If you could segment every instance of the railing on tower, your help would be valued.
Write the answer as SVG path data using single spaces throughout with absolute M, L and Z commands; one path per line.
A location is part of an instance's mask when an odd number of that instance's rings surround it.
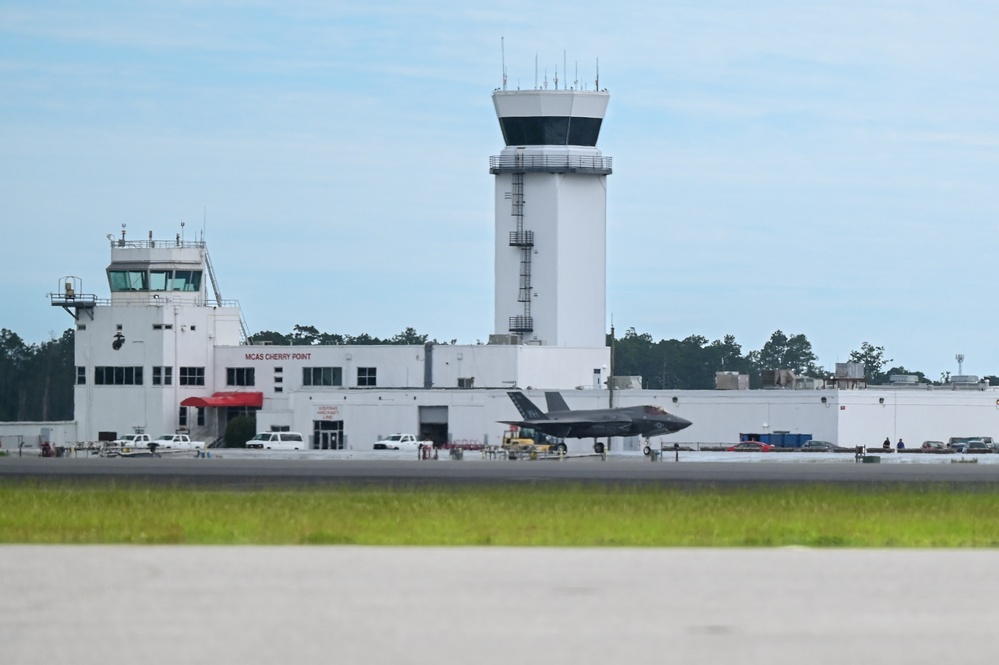
M 528 173 L 535 172 L 558 173 L 579 173 L 603 175 L 608 175 L 612 173 L 612 157 L 565 154 L 561 155 L 553 154 L 527 155 L 519 153 L 515 155 L 490 156 L 490 173 L 494 174 L 505 173 Z

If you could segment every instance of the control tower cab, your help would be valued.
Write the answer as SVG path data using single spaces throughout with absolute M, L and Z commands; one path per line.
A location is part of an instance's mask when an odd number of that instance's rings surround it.
M 490 172 L 495 175 L 495 337 L 530 344 L 594 348 L 606 346 L 606 176 L 612 172 L 610 157 L 604 157 L 596 145 L 609 99 L 607 91 L 547 90 L 495 90 L 492 98 L 506 145 L 501 154 L 490 158 Z

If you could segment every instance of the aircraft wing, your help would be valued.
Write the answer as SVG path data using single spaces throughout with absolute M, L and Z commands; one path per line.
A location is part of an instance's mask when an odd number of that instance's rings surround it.
M 580 438 L 598 436 L 623 436 L 630 433 L 633 423 L 632 418 L 609 415 L 605 416 L 585 418 L 586 417 L 560 417 L 549 421 L 551 429 L 558 428 L 558 436 L 574 438 Z M 532 425 L 542 429 L 545 425 Z

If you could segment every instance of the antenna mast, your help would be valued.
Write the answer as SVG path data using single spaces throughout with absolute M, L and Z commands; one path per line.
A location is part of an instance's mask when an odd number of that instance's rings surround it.
M 505 66 L 505 48 L 504 37 L 501 36 L 501 53 L 502 75 L 502 89 L 505 91 L 507 88 L 507 74 Z

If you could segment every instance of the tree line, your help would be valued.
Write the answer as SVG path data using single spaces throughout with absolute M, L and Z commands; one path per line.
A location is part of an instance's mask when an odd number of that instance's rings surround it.
M 72 420 L 74 415 L 73 390 L 75 377 L 74 362 L 74 329 L 67 329 L 61 337 L 38 344 L 28 344 L 14 332 L 4 328 L 0 330 L 0 421 L 57 421 Z
M 359 335 L 320 332 L 315 326 L 309 326 L 295 325 L 291 333 L 284 334 L 272 331 L 262 331 L 249 336 L 248 341 L 253 344 L 292 345 L 296 346 L 323 345 L 423 345 L 427 343 L 438 344 L 456 344 L 457 340 L 452 339 L 448 342 L 440 342 L 435 339 L 431 340 L 428 335 L 421 335 L 413 327 L 408 327 L 401 332 L 389 338 L 378 338 L 363 333 Z
M 646 389 L 715 389 L 715 372 L 725 371 L 749 375 L 750 388 L 760 387 L 763 370 L 788 369 L 799 375 L 831 380 L 834 372 L 817 365 L 817 357 L 805 335 L 775 331 L 761 349 L 745 352 L 732 334 L 712 342 L 700 335 L 655 341 L 652 335 L 629 328 L 621 338 L 606 337 L 614 352 L 614 374 L 618 376 L 641 376 Z M 74 329 L 67 329 L 60 337 L 38 344 L 28 344 L 14 332 L 0 328 L 0 421 L 49 421 L 70 420 L 74 417 L 73 390 L 75 380 L 74 357 Z M 265 331 L 250 336 L 251 343 L 300 346 L 323 345 L 396 345 L 457 344 L 456 340 L 440 342 L 409 327 L 394 336 L 382 339 L 365 334 L 355 335 L 321 332 L 313 326 L 296 325 L 289 334 Z M 849 361 L 864 364 L 866 381 L 871 385 L 886 384 L 892 374 L 916 375 L 921 383 L 945 384 L 949 382 L 949 373 L 942 374 L 939 380 L 931 381 L 922 372 L 909 370 L 886 357 L 884 348 L 863 341 L 859 349 L 850 352 Z M 993 385 L 999 385 L 999 376 L 986 376 Z
M 619 340 L 608 335 L 608 344 L 614 348 L 614 374 L 618 376 L 642 376 L 644 389 L 714 389 L 716 372 L 735 372 L 748 375 L 751 389 L 761 387 L 763 370 L 792 370 L 796 375 L 828 380 L 834 377 L 835 371 L 816 365 L 817 357 L 804 334 L 786 334 L 780 330 L 775 331 L 761 349 L 744 353 L 734 336 L 726 335 L 720 340 L 710 341 L 703 336 L 693 335 L 682 340 L 661 338 L 657 343 L 649 333 L 640 333 L 630 327 Z M 923 372 L 910 370 L 886 357 L 885 348 L 864 341 L 858 349 L 850 352 L 848 360 L 864 366 L 866 382 L 870 385 L 888 384 L 891 375 L 915 375 L 920 383 L 939 385 L 949 383 L 950 373 L 945 371 L 937 381 L 929 380 Z M 993 386 L 999 384 L 997 376 L 987 376 Z

